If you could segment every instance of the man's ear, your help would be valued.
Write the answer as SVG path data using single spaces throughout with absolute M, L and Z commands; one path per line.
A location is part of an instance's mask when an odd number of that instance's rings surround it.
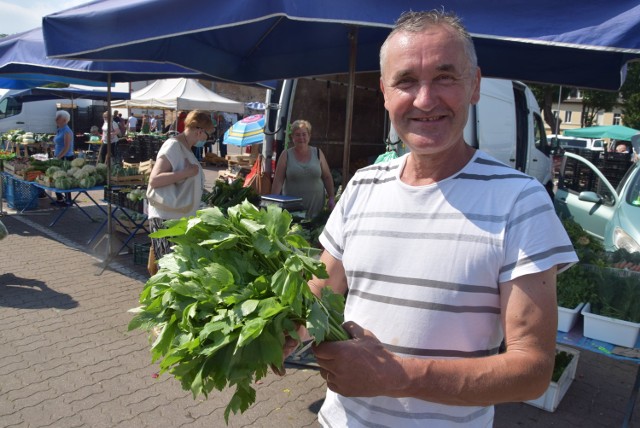
M 470 104 L 474 105 L 478 103 L 480 98 L 480 92 L 481 72 L 480 67 L 477 67 L 473 78 L 474 82 L 472 83 L 474 86 L 473 92 L 471 97 Z

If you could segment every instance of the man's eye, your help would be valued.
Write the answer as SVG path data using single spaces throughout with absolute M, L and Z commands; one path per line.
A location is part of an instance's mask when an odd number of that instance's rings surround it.
M 433 81 L 440 84 L 449 84 L 453 83 L 458 80 L 454 76 L 450 75 L 443 75 L 436 77 Z

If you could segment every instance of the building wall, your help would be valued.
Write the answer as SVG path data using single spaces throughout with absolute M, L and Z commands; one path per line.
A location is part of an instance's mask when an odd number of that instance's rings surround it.
M 560 135 L 564 130 L 580 128 L 582 120 L 582 98 L 571 98 L 571 97 L 560 104 L 560 117 L 562 121 L 560 125 Z M 601 111 L 597 114 L 594 125 L 604 126 L 605 125 L 613 125 L 615 116 L 616 114 L 621 115 L 623 110 L 617 105 L 612 111 L 607 112 Z M 545 122 L 545 127 L 547 134 L 555 134 L 555 129 L 552 130 Z M 571 119 L 569 122 L 565 121 L 566 113 L 571 111 Z M 554 102 L 552 109 L 554 112 L 558 110 L 558 104 Z

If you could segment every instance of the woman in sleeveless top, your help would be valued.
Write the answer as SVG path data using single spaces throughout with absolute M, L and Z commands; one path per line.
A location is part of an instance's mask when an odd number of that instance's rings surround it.
M 322 151 L 309 145 L 311 133 L 311 124 L 304 120 L 296 120 L 291 127 L 291 133 L 294 146 L 282 153 L 278 161 L 272 186 L 272 193 L 277 194 L 283 194 L 289 196 L 301 197 L 306 211 L 306 216 L 310 219 L 316 216 L 322 211 L 325 201 L 325 190 L 328 197 L 328 208 L 333 210 L 334 202 L 334 190 L 333 181 L 327 161 Z

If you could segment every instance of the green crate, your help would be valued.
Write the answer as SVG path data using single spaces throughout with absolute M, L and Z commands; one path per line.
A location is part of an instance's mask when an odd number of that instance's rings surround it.
M 147 265 L 148 261 L 149 254 L 150 248 L 150 243 L 134 243 L 134 265 Z

